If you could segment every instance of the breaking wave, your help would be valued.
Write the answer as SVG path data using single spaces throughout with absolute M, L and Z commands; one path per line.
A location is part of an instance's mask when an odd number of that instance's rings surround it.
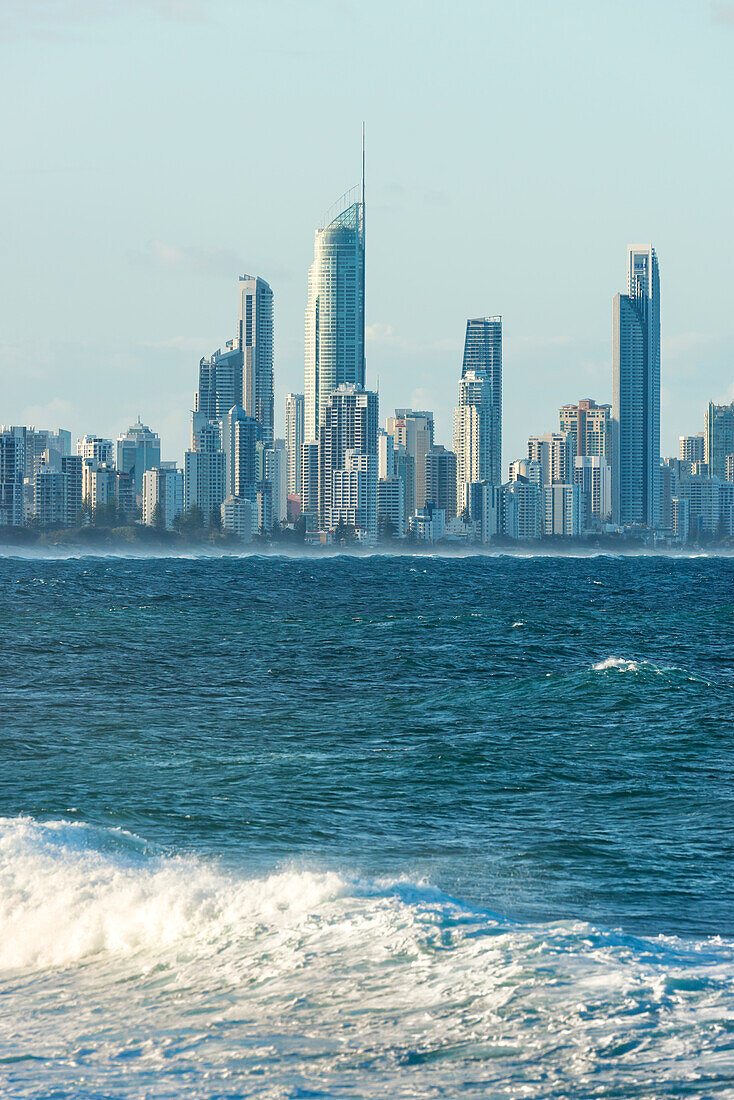
M 602 1095 L 613 1086 L 626 1096 L 676 1095 L 676 1083 L 706 1081 L 711 1092 L 734 1072 L 734 1055 L 727 1037 L 734 1008 L 734 944 L 722 940 L 642 939 L 575 921 L 536 925 L 516 924 L 452 899 L 428 883 L 403 879 L 369 881 L 337 873 L 291 868 L 252 878 L 193 857 L 164 854 L 130 833 L 77 823 L 16 818 L 0 820 L 0 989 L 13 1036 L 6 1049 L 0 1024 L 0 1084 L 4 1050 L 34 1051 L 27 1077 L 13 1062 L 14 1095 L 41 1096 L 83 1078 L 87 1090 L 74 1095 L 166 1095 L 168 1075 L 189 1074 L 190 1094 L 291 1096 L 309 1086 L 315 1095 L 431 1096 L 481 1088 L 497 1096 L 545 1096 L 562 1087 L 564 1096 Z M 264 1071 L 271 1091 L 262 1093 Z

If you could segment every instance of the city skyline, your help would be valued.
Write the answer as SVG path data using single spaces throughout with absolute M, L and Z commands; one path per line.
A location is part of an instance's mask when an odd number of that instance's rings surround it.
M 652 244 L 627 246 L 627 293 L 613 296 L 614 347 L 611 406 L 589 397 L 558 407 L 558 429 L 527 435 L 527 450 L 509 463 L 506 483 L 500 457 L 503 431 L 503 333 L 501 316 L 468 318 L 454 417 L 453 452 L 435 438 L 434 411 L 399 407 L 384 416 L 385 429 L 380 429 L 379 393 L 365 386 L 365 207 L 363 127 L 361 189 L 343 196 L 316 228 L 314 261 L 308 271 L 303 394 L 288 393 L 285 404 L 285 439 L 273 436 L 273 292 L 262 276 L 240 275 L 237 334 L 200 363 L 183 466 L 162 459 L 160 437 L 138 418 L 116 442 L 89 433 L 79 440 L 73 457 L 69 430 L 6 425 L 0 428 L 0 522 L 14 526 L 67 527 L 113 519 L 171 528 L 185 524 L 228 532 L 247 542 L 285 528 L 321 546 L 348 536 L 371 545 L 386 537 L 435 542 L 446 537 L 465 544 L 555 536 L 567 538 L 638 534 L 683 543 L 702 533 L 712 538 L 734 536 L 734 405 L 707 404 L 703 432 L 679 437 L 678 458 L 660 456 L 661 298 L 657 253 Z
M 313 255 L 313 228 L 325 205 L 358 176 L 359 121 L 368 121 L 370 203 L 367 317 L 368 385 L 379 376 L 382 405 L 434 409 L 437 439 L 450 444 L 455 365 L 468 317 L 502 314 L 505 324 L 504 467 L 521 451 L 523 406 L 530 400 L 535 425 L 551 424 L 555 406 L 586 394 L 611 402 L 612 328 L 607 296 L 620 287 L 618 251 L 628 240 L 653 240 L 666 263 L 663 329 L 662 451 L 673 455 L 704 377 L 709 400 L 731 400 L 733 334 L 727 305 L 733 230 L 728 194 L 733 152 L 722 142 L 734 52 L 734 32 L 716 4 L 686 2 L 584 6 L 578 4 L 499 6 L 462 3 L 422 19 L 407 6 L 316 5 L 322 17 L 310 20 L 292 3 L 245 14 L 233 4 L 191 2 L 188 22 L 158 5 L 131 4 L 90 19 L 87 27 L 31 2 L 6 14 L 0 27 L 5 103 L 22 102 L 24 109 L 7 113 L 7 171 L 0 185 L 13 217 L 6 226 L 0 318 L 6 418 L 17 423 L 65 423 L 77 436 L 92 428 L 110 437 L 142 415 L 162 436 L 165 458 L 178 457 L 186 444 L 190 365 L 214 350 L 231 330 L 238 274 L 257 270 L 276 294 L 276 434 L 281 434 L 284 394 L 302 391 L 304 271 Z M 261 43 L 251 60 L 247 115 L 248 142 L 231 142 L 237 102 L 228 80 L 243 32 Z M 324 112 L 334 124 L 314 157 L 308 121 Z M 648 117 L 640 115 L 634 73 L 648 73 Z M 504 46 L 490 67 L 480 62 L 486 33 Z M 334 59 L 334 67 L 312 80 L 314 58 Z M 411 72 L 410 91 L 394 94 L 400 70 Z M 476 142 L 477 129 L 489 123 L 492 142 Z M 39 308 L 40 284 L 54 289 Z M 363 46 L 347 65 L 355 35 Z M 343 74 L 338 97 L 331 90 L 336 74 Z M 192 72 L 208 72 L 207 81 L 191 81 Z M 679 79 L 684 41 L 686 81 Z

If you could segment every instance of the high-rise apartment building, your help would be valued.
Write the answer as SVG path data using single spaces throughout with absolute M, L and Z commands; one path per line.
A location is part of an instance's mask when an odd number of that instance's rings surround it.
M 249 416 L 261 425 L 263 440 L 267 443 L 273 442 L 274 435 L 273 323 L 273 293 L 268 283 L 259 276 L 244 275 L 239 278 L 239 343 L 242 365 L 242 405 Z
M 127 511 L 132 502 L 126 498 L 125 489 L 129 489 L 132 484 L 130 477 L 124 477 L 123 494 L 120 493 L 122 477 L 115 468 L 104 463 L 96 464 L 85 460 L 83 468 L 83 477 L 82 488 L 84 505 L 92 512 L 110 505 L 115 505 Z
M 459 391 L 459 403 L 455 411 L 454 426 L 454 451 L 457 461 L 457 509 L 460 514 L 465 507 L 465 486 L 475 481 L 487 481 L 492 484 L 499 468 L 497 450 L 498 446 L 496 408 L 491 375 L 487 371 L 470 369 L 461 376 Z
M 546 536 L 571 538 L 579 536 L 585 527 L 585 498 L 579 484 L 552 484 L 543 488 L 543 532 Z
M 402 538 L 406 528 L 406 521 L 404 497 L 404 482 L 394 474 L 383 478 L 379 478 L 377 482 L 377 518 L 378 528 L 398 538 Z
M 221 505 L 226 495 L 225 488 L 225 456 L 221 444 L 221 424 L 214 419 L 198 427 L 194 435 L 192 449 L 185 451 L 184 474 L 184 507 L 187 511 L 195 507 L 199 509 L 205 524 L 210 525 L 221 516 Z
M 413 457 L 414 472 L 413 499 L 415 508 L 424 508 L 426 501 L 426 476 L 425 465 L 426 457 L 433 445 L 434 435 L 434 420 L 432 412 L 407 409 L 395 409 L 395 415 L 387 418 L 386 423 L 387 433 L 392 436 L 396 445 L 405 447 L 406 452 Z
M 114 463 L 113 444 L 111 440 L 93 435 L 86 435 L 77 442 L 77 454 L 82 457 L 85 463 L 102 464 L 112 467 Z
M 363 176 L 361 191 L 355 188 L 341 199 L 326 216 L 316 231 L 314 257 L 308 276 L 308 294 L 305 318 L 304 440 L 317 440 L 328 397 L 344 383 L 365 387 L 365 212 Z
M 197 425 L 209 420 L 221 419 L 233 407 L 243 407 L 247 414 L 261 425 L 263 439 L 268 443 L 273 440 L 274 420 L 273 340 L 273 293 L 268 283 L 259 276 L 242 275 L 238 284 L 238 335 L 207 358 L 202 358 L 199 365 L 199 380 L 194 411 L 200 415 Z
M 144 472 L 160 465 L 161 446 L 159 436 L 141 422 L 139 416 L 137 422 L 128 429 L 126 433 L 119 435 L 117 442 L 117 469 L 121 472 L 129 475 L 134 483 L 136 497 L 142 498 Z
M 305 516 L 309 529 L 314 529 L 318 527 L 319 506 L 319 443 L 315 441 L 308 441 L 303 444 L 301 451 L 301 514 Z
M 508 537 L 522 541 L 538 539 L 542 537 L 544 512 L 543 505 L 543 489 L 533 482 L 519 479 L 502 487 L 502 532 Z
M 238 338 L 229 341 L 223 351 L 220 347 L 208 358 L 200 359 L 198 388 L 195 399 L 195 412 L 199 414 L 199 422 L 221 419 L 233 406 L 241 406 L 243 399 L 243 379 L 242 356 Z
M 612 504 L 612 481 L 611 468 L 605 457 L 594 455 L 585 455 L 574 458 L 574 480 L 584 494 L 588 516 L 602 523 L 608 521 L 611 516 Z
M 143 523 L 147 525 L 158 525 L 166 529 L 172 529 L 175 520 L 182 513 L 184 505 L 184 472 L 177 468 L 175 462 L 165 462 L 156 467 L 146 470 L 143 477 L 142 515 Z
M 456 517 L 457 513 L 457 461 L 455 453 L 442 446 L 434 446 L 427 454 L 425 460 L 425 491 L 426 503 L 434 503 L 438 508 L 443 510 L 447 521 Z
M 67 480 L 66 476 L 58 466 L 42 465 L 37 470 L 33 480 L 33 512 L 36 523 L 41 527 L 60 527 L 67 525 L 67 507 L 66 494 Z
M 545 487 L 552 484 L 573 483 L 573 465 L 575 440 L 571 432 L 549 432 L 542 435 L 530 437 L 528 441 L 528 460 L 540 463 L 542 483 Z
M 395 477 L 395 443 L 393 435 L 382 429 L 378 429 L 378 478 L 382 480 Z
M 287 457 L 287 491 L 289 495 L 301 495 L 301 451 L 304 441 L 304 394 L 290 393 L 286 396 L 285 415 L 285 442 Z
M 25 427 L 12 426 L 10 427 L 0 427 L 0 526 L 22 526 L 24 520 L 23 495 L 25 468 Z
M 628 246 L 628 285 L 626 294 L 618 294 L 614 300 L 613 353 L 613 408 L 614 430 L 613 459 L 613 513 L 615 521 L 621 524 L 641 524 L 652 528 L 659 522 L 660 410 L 660 282 L 657 256 L 652 245 Z
M 272 508 L 274 524 L 279 524 L 287 519 L 287 453 L 284 439 L 274 439 L 271 445 L 263 445 L 262 464 L 262 480 L 268 483 L 271 487 Z
M 705 463 L 705 433 L 701 432 L 696 435 L 679 436 L 679 459 L 691 463 Z
M 259 476 L 257 457 L 257 444 L 261 441 L 262 426 L 241 407 L 233 406 L 222 419 L 222 439 L 221 444 L 225 459 L 225 496 L 247 497 L 252 499 L 257 490 L 257 482 L 263 479 Z
M 611 467 L 612 457 L 612 408 L 610 404 L 598 405 L 591 399 L 582 399 L 576 405 L 570 404 L 562 406 L 559 413 L 560 431 L 569 433 L 573 442 L 575 456 L 605 456 Z
M 61 467 L 66 479 L 66 522 L 69 526 L 79 522 L 83 506 L 83 475 L 84 461 L 81 455 L 64 454 L 61 458 Z
M 538 461 L 525 458 L 516 460 L 511 463 L 509 467 L 509 482 L 513 483 L 517 481 L 524 482 L 528 482 L 536 485 L 542 487 L 544 483 L 543 478 L 543 465 Z
M 724 480 L 731 480 L 727 475 L 727 462 L 730 456 L 734 455 L 734 402 L 728 405 L 718 405 L 711 401 L 706 409 L 704 439 L 704 460 L 707 465 L 709 475 L 718 477 Z
M 346 469 L 346 454 L 349 449 L 356 453 L 375 456 L 375 481 L 377 474 L 376 460 L 377 456 L 378 406 L 377 394 L 354 384 L 342 384 L 326 398 L 319 435 L 319 512 L 321 529 L 328 530 L 333 529 L 332 510 L 333 478 L 336 471 Z
M 488 479 L 493 484 L 500 484 L 502 479 L 502 319 L 498 316 L 471 319 L 467 321 L 462 369 L 462 379 L 469 371 L 486 372 L 491 381 L 493 451 Z
M 367 454 L 350 449 L 346 451 L 344 468 L 333 471 L 330 527 L 333 529 L 341 523 L 353 526 L 359 538 L 372 545 L 377 539 L 377 457 L 375 453 Z
M 464 514 L 465 520 L 472 524 L 474 528 L 475 536 L 480 542 L 485 544 L 491 541 L 502 529 L 502 523 L 504 491 L 502 486 L 493 485 L 486 481 L 469 483 L 466 487 L 465 495 Z

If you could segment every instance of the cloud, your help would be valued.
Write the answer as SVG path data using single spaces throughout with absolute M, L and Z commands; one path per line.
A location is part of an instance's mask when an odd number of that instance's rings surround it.
M 40 429 L 55 428 L 66 425 L 72 418 L 75 410 L 72 402 L 66 399 L 55 397 L 46 403 L 29 406 L 24 410 L 23 423 L 36 426 Z
M 185 273 L 228 279 L 234 282 L 242 273 L 259 274 L 273 285 L 277 282 L 291 281 L 294 277 L 293 270 L 269 262 L 261 264 L 251 257 L 244 264 L 241 254 L 231 249 L 212 246 L 184 245 L 160 239 L 153 239 L 142 249 L 128 251 L 130 262 L 160 269 L 175 270 Z
M 734 28 L 734 3 L 729 0 L 713 0 L 711 7 L 711 14 L 713 22 L 717 24 L 732 27 Z
M 689 358 L 698 355 L 700 352 L 718 342 L 717 337 L 709 333 L 689 332 L 676 334 L 670 337 L 663 337 L 661 351 L 666 360 L 674 360 Z
M 397 332 L 391 324 L 380 322 L 374 322 L 365 326 L 365 333 L 367 343 L 376 347 L 390 348 L 398 352 L 413 355 L 422 355 L 436 353 L 449 353 L 453 355 L 459 353 L 463 341 L 455 339 L 419 340 L 402 336 Z
M 240 269 L 241 261 L 235 252 L 228 249 L 206 246 L 192 246 L 180 245 L 154 238 L 147 246 L 142 254 L 134 254 L 134 258 L 159 268 L 180 270 L 186 272 L 220 277 L 235 278 Z
M 380 322 L 375 322 L 365 326 L 365 337 L 367 342 L 378 343 L 388 343 L 392 342 L 394 335 L 394 330 L 392 325 L 387 324 Z

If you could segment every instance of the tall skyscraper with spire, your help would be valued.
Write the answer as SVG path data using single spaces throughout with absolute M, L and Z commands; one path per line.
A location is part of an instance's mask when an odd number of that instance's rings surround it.
M 617 294 L 614 301 L 613 358 L 613 519 L 622 525 L 638 524 L 654 528 L 660 521 L 660 282 L 657 255 L 650 244 L 628 246 L 627 265 L 627 294 Z
M 467 320 L 462 371 L 462 379 L 470 372 L 485 372 L 491 383 L 491 415 L 492 449 L 488 472 L 485 476 L 494 484 L 500 484 L 502 480 L 502 318 L 498 316 L 494 317 L 475 318 Z
M 316 230 L 314 256 L 308 275 L 308 293 L 305 322 L 304 442 L 316 440 L 328 397 L 342 384 L 365 386 L 365 193 L 363 140 L 362 185 L 344 195 L 327 214 Z

